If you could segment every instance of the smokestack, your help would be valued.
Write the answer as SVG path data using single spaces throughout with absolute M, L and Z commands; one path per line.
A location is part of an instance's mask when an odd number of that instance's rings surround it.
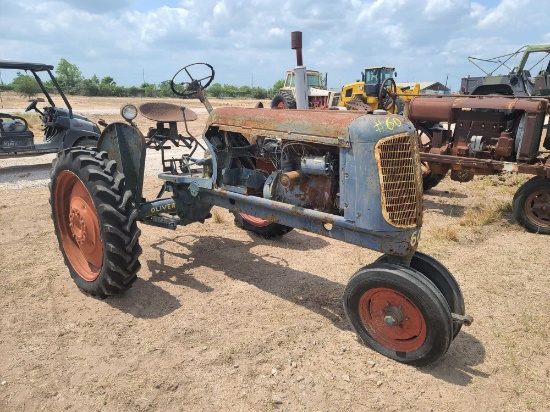
M 291 49 L 292 49 L 296 50 L 297 66 L 303 66 L 302 53 L 302 32 L 300 31 L 294 31 L 296 32 L 291 32 Z

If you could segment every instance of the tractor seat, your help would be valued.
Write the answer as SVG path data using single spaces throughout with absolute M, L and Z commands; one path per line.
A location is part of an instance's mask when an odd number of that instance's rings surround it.
M 6 114 L 0 114 L 0 135 L 11 134 L 18 134 L 28 132 L 28 123 L 23 117 Z M 7 118 L 9 120 L 3 120 Z
M 197 119 L 196 113 L 189 109 L 169 103 L 157 102 L 148 102 L 150 103 L 145 103 L 139 106 L 139 112 L 145 117 L 154 121 L 167 123 L 174 122 L 193 121 Z

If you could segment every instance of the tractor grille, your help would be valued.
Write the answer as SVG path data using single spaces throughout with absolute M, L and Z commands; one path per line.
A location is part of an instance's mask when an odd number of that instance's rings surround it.
M 377 161 L 380 179 L 382 210 L 384 217 L 391 225 L 398 227 L 420 227 L 422 218 L 422 193 L 421 172 L 417 141 L 408 134 L 404 133 L 382 139 L 375 146 L 375 156 Z

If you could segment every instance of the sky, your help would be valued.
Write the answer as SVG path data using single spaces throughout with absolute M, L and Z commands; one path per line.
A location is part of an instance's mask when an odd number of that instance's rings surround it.
M 481 71 L 468 61 L 468 56 L 487 58 L 510 53 L 527 44 L 550 43 L 550 27 L 547 20 L 550 0 L 314 0 L 56 0 L 4 0 L 0 22 L 0 60 L 28 61 L 57 65 L 62 57 L 78 67 L 84 76 L 113 77 L 117 84 L 125 86 L 139 85 L 144 82 L 157 84 L 172 77 L 181 67 L 194 62 L 206 62 L 215 67 L 215 82 L 239 86 L 245 85 L 271 88 L 276 81 L 285 77 L 286 71 L 296 66 L 296 54 L 290 47 L 291 31 L 303 32 L 303 61 L 306 68 L 328 73 L 328 87 L 337 88 L 357 80 L 365 67 L 382 65 L 396 67 L 397 82 L 438 81 L 456 91 L 460 86 L 460 77 L 482 75 Z M 15 75 L 14 71 L 1 70 L 1 80 L 8 84 Z

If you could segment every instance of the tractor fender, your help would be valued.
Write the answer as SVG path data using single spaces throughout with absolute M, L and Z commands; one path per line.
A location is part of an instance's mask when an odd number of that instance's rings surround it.
M 126 181 L 126 187 L 132 191 L 135 199 L 141 199 L 143 184 L 146 149 L 146 142 L 144 137 L 140 130 L 133 126 L 126 123 L 116 122 L 107 126 L 101 134 L 97 146 L 100 151 L 106 151 L 110 160 L 116 161 L 118 171 L 124 174 Z

